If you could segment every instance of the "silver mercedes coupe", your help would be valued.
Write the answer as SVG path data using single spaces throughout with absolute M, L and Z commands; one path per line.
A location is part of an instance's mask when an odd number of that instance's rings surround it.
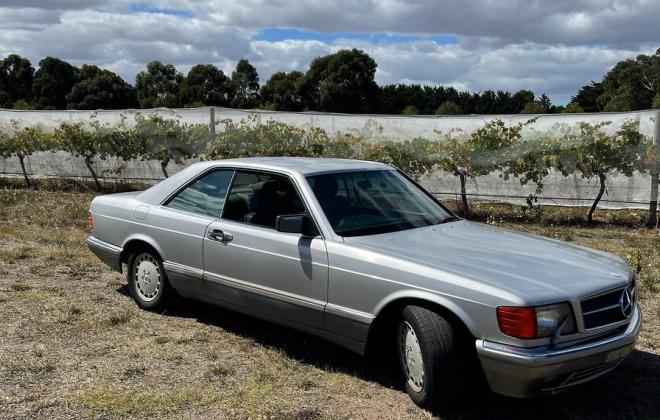
M 86 242 L 89 248 L 115 271 L 126 271 L 131 295 L 143 309 L 160 311 L 178 297 L 197 299 L 313 334 L 370 357 L 396 361 L 400 367 L 408 394 L 420 407 L 443 406 L 456 401 L 473 379 L 467 372 L 482 372 L 493 392 L 518 397 L 557 393 L 610 372 L 632 351 L 642 323 L 633 274 L 622 258 L 572 244 L 466 221 L 456 216 L 400 170 L 380 163 L 334 159 L 290 158 L 247 158 L 197 163 L 142 192 L 103 195 L 92 200 L 88 218 L 91 234 Z

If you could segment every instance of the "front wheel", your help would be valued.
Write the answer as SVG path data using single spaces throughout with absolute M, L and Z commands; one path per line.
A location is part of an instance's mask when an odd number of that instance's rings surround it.
M 148 251 L 144 251 L 133 254 L 128 261 L 128 278 L 130 294 L 139 306 L 144 309 L 157 311 L 164 309 L 171 300 L 175 292 L 169 285 L 160 257 L 156 254 Z
M 458 344 L 454 329 L 448 321 L 437 313 L 422 307 L 414 306 L 408 306 L 403 309 L 397 330 L 397 347 L 401 368 L 405 381 L 405 388 L 410 397 L 417 405 L 428 408 L 447 406 L 457 401 L 460 396 L 462 388 L 462 359 L 458 353 Z

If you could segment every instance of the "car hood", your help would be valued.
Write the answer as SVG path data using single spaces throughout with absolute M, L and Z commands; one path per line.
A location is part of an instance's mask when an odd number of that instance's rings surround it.
M 509 291 L 524 298 L 532 304 L 547 303 L 557 299 L 580 298 L 598 291 L 605 290 L 626 284 L 631 274 L 630 269 L 623 259 L 613 255 L 560 241 L 494 227 L 487 225 L 460 220 L 438 225 L 384 234 L 345 238 L 346 242 L 410 261 L 438 270 L 458 275 Z

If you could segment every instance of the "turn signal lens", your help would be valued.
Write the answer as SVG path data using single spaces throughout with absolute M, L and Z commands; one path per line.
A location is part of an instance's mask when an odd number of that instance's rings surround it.
M 531 307 L 497 307 L 497 317 L 500 329 L 505 334 L 514 337 L 524 339 L 532 339 L 537 337 L 537 326 L 535 309 Z
M 92 213 L 88 211 L 87 218 L 87 230 L 90 232 L 94 231 L 93 230 L 93 218 Z

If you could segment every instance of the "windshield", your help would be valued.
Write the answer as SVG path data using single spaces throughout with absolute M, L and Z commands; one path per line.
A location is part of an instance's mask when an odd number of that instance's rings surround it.
M 456 218 L 416 185 L 394 169 L 369 171 L 341 172 L 310 176 L 307 179 L 334 231 L 341 236 L 356 236 L 390 232 L 427 226 L 441 223 Z

